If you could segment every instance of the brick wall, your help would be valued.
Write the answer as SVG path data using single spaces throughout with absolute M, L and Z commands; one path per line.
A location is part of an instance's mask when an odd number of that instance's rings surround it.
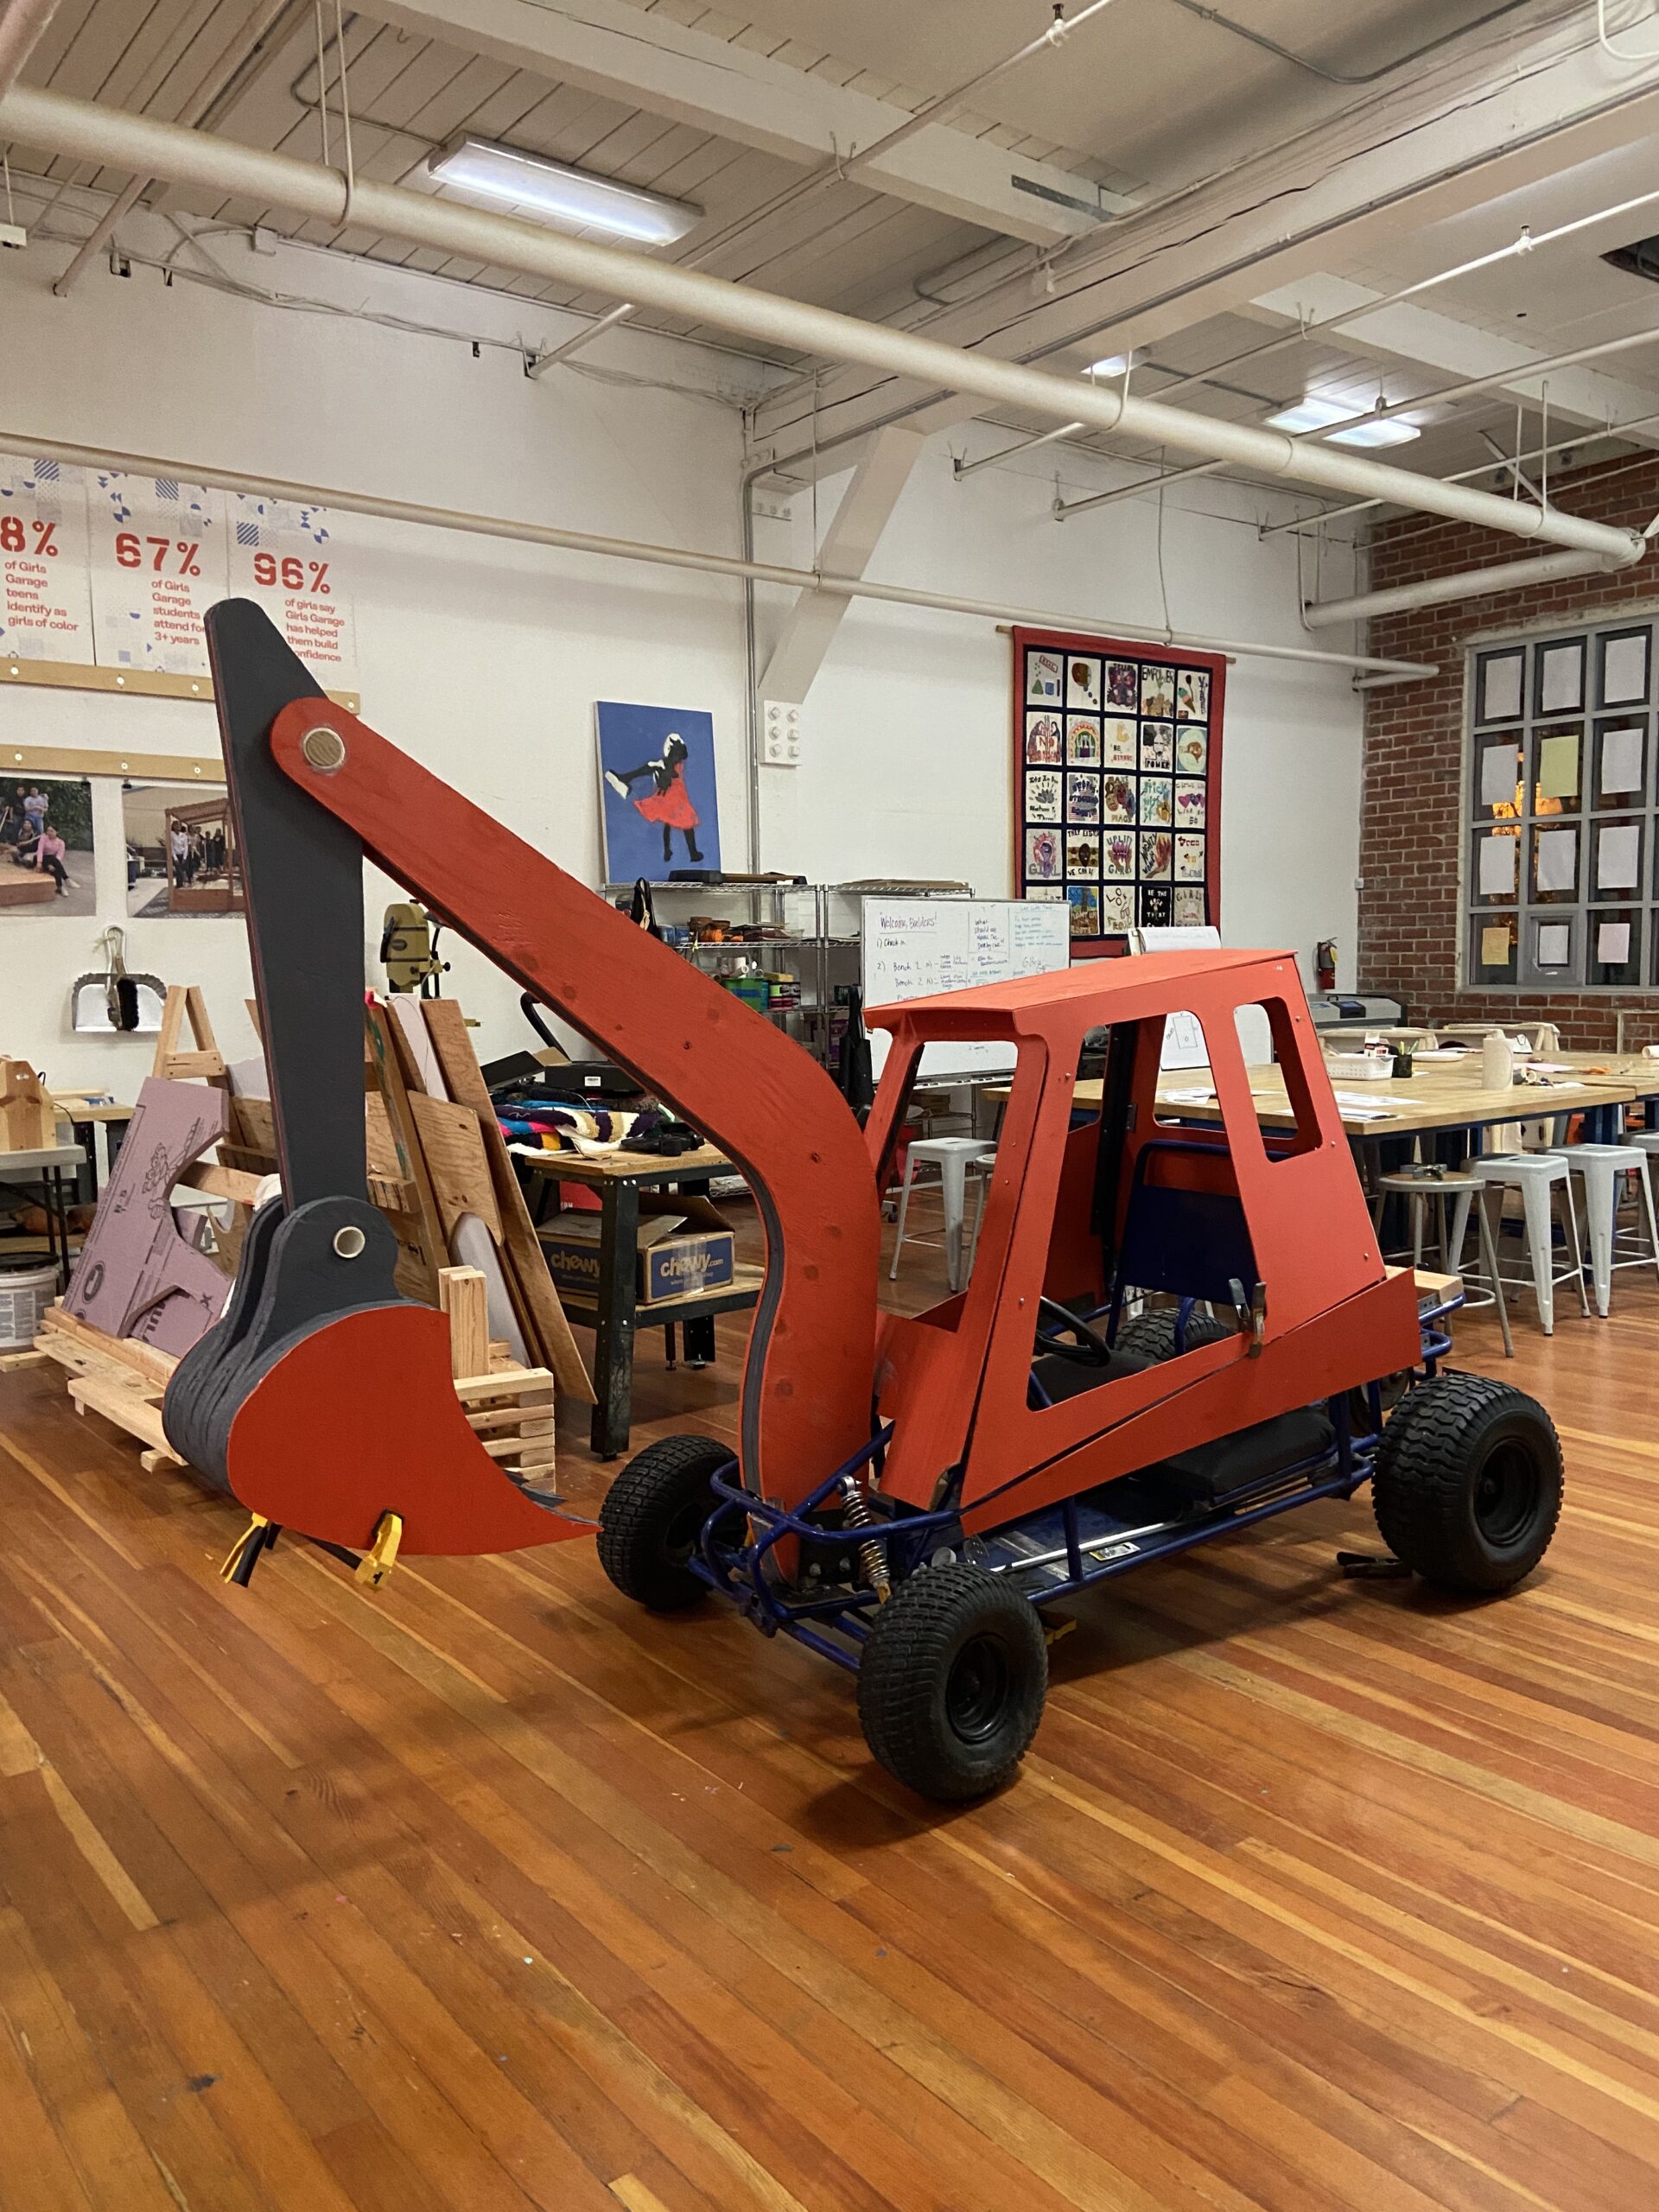
M 1440 664 L 1440 677 L 1367 693 L 1362 808 L 1357 988 L 1401 999 L 1411 1020 L 1548 1018 L 1559 1023 L 1564 1044 L 1599 1051 L 1613 1046 L 1616 1011 L 1637 1012 L 1643 1019 L 1625 1025 L 1632 1042 L 1659 1037 L 1659 993 L 1486 992 L 1457 988 L 1461 920 L 1459 901 L 1465 647 L 1477 637 L 1587 622 L 1659 601 L 1659 551 L 1627 572 L 1566 580 L 1526 590 L 1372 619 L 1367 652 Z M 1382 525 L 1372 541 L 1371 588 L 1379 589 L 1554 550 L 1461 524 L 1410 517 Z M 1659 510 L 1659 453 L 1633 467 L 1628 458 L 1551 480 L 1551 502 L 1596 520 L 1643 528 Z

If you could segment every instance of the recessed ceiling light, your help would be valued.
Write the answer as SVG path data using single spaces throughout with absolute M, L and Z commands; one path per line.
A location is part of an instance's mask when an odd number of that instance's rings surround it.
M 1130 366 L 1130 357 L 1120 354 L 1116 354 L 1090 363 L 1084 372 L 1092 377 L 1116 377 L 1123 375 Z
M 1338 429 L 1332 432 L 1330 442 L 1355 447 L 1386 447 L 1400 445 L 1418 439 L 1421 434 L 1419 427 L 1396 418 L 1388 418 L 1360 423 L 1350 429 Z
M 594 229 L 647 245 L 669 245 L 688 234 L 704 213 L 696 206 L 607 179 L 547 158 L 463 134 L 449 142 L 428 159 L 427 168 L 436 181 L 512 207 L 518 213 L 570 229 Z

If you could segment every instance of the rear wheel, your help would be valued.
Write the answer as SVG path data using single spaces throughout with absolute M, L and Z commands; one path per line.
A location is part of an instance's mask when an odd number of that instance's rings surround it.
M 717 1504 L 711 1478 L 734 1457 L 729 1447 L 705 1436 L 685 1434 L 659 1440 L 635 1456 L 614 1479 L 601 1504 L 597 1548 L 601 1565 L 618 1590 L 655 1611 L 683 1610 L 701 1599 L 709 1586 L 690 1566 L 702 1528 Z
M 1379 1531 L 1395 1555 L 1430 1583 L 1463 1593 L 1492 1593 L 1510 1589 L 1534 1569 L 1548 1548 L 1561 1509 L 1563 1485 L 1560 1446 L 1549 1416 L 1539 1402 L 1506 1383 L 1456 1372 L 1431 1377 L 1411 1390 L 1389 1418 L 1376 1456 L 1372 1483 L 1374 1510 Z
M 1176 1325 L 1178 1316 L 1175 1311 L 1167 1309 L 1142 1313 L 1119 1329 L 1114 1349 L 1160 1363 L 1177 1357 Z M 1220 1320 L 1196 1313 L 1190 1314 L 1185 1333 L 1185 1351 L 1229 1339 L 1236 1332 Z
M 876 1613 L 863 1649 L 858 1677 L 859 1713 L 868 1749 L 891 1775 L 925 1797 L 951 1803 L 988 1795 L 1012 1777 L 1036 1732 L 1048 1686 L 1046 1649 L 1040 1621 L 1028 1599 L 1001 1577 L 964 1562 L 925 1569 L 900 1585 Z

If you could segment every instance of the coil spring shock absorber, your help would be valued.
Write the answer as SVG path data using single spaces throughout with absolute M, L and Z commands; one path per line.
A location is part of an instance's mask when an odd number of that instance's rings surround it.
M 883 1546 L 868 1536 L 857 1544 L 857 1554 L 862 1575 L 880 1602 L 886 1602 L 891 1593 L 891 1581 Z M 880 1523 L 856 1478 L 849 1473 L 842 1478 L 840 1489 L 847 1529 L 855 1531 L 874 1528 Z

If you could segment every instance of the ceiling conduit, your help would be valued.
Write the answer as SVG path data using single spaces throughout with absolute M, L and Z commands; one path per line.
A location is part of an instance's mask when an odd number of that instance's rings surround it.
M 0 428 L 0 449 L 73 466 L 113 468 L 144 476 L 166 476 L 308 505 L 662 567 L 932 609 L 1023 626 L 1173 643 L 1230 655 L 1373 672 L 1387 681 L 1411 680 L 1440 673 L 1435 664 L 1294 645 L 1236 640 L 1126 622 L 1116 618 L 1053 613 L 864 579 L 836 578 L 810 570 L 749 560 L 698 549 L 672 547 L 343 489 L 219 468 L 192 456 L 142 455 L 85 446 Z
M 508 217 L 346 176 L 328 168 L 49 92 L 16 85 L 0 101 L 0 136 L 49 153 L 252 200 L 340 227 L 356 226 L 713 325 L 758 342 L 867 367 L 1062 422 L 1081 420 L 1100 429 L 1326 490 L 1373 498 L 1582 552 L 1633 560 L 1646 548 L 1637 534 L 1306 443 L 1268 429 L 1230 423 L 1070 379 L 777 296 L 642 255 L 541 229 Z
M 1612 573 L 1633 564 L 1632 558 L 1614 559 L 1568 551 L 1506 563 L 1340 600 L 1307 603 L 1303 613 L 1307 628 L 1313 629 L 1468 599 L 1523 589 L 1535 585 L 1598 573 Z

